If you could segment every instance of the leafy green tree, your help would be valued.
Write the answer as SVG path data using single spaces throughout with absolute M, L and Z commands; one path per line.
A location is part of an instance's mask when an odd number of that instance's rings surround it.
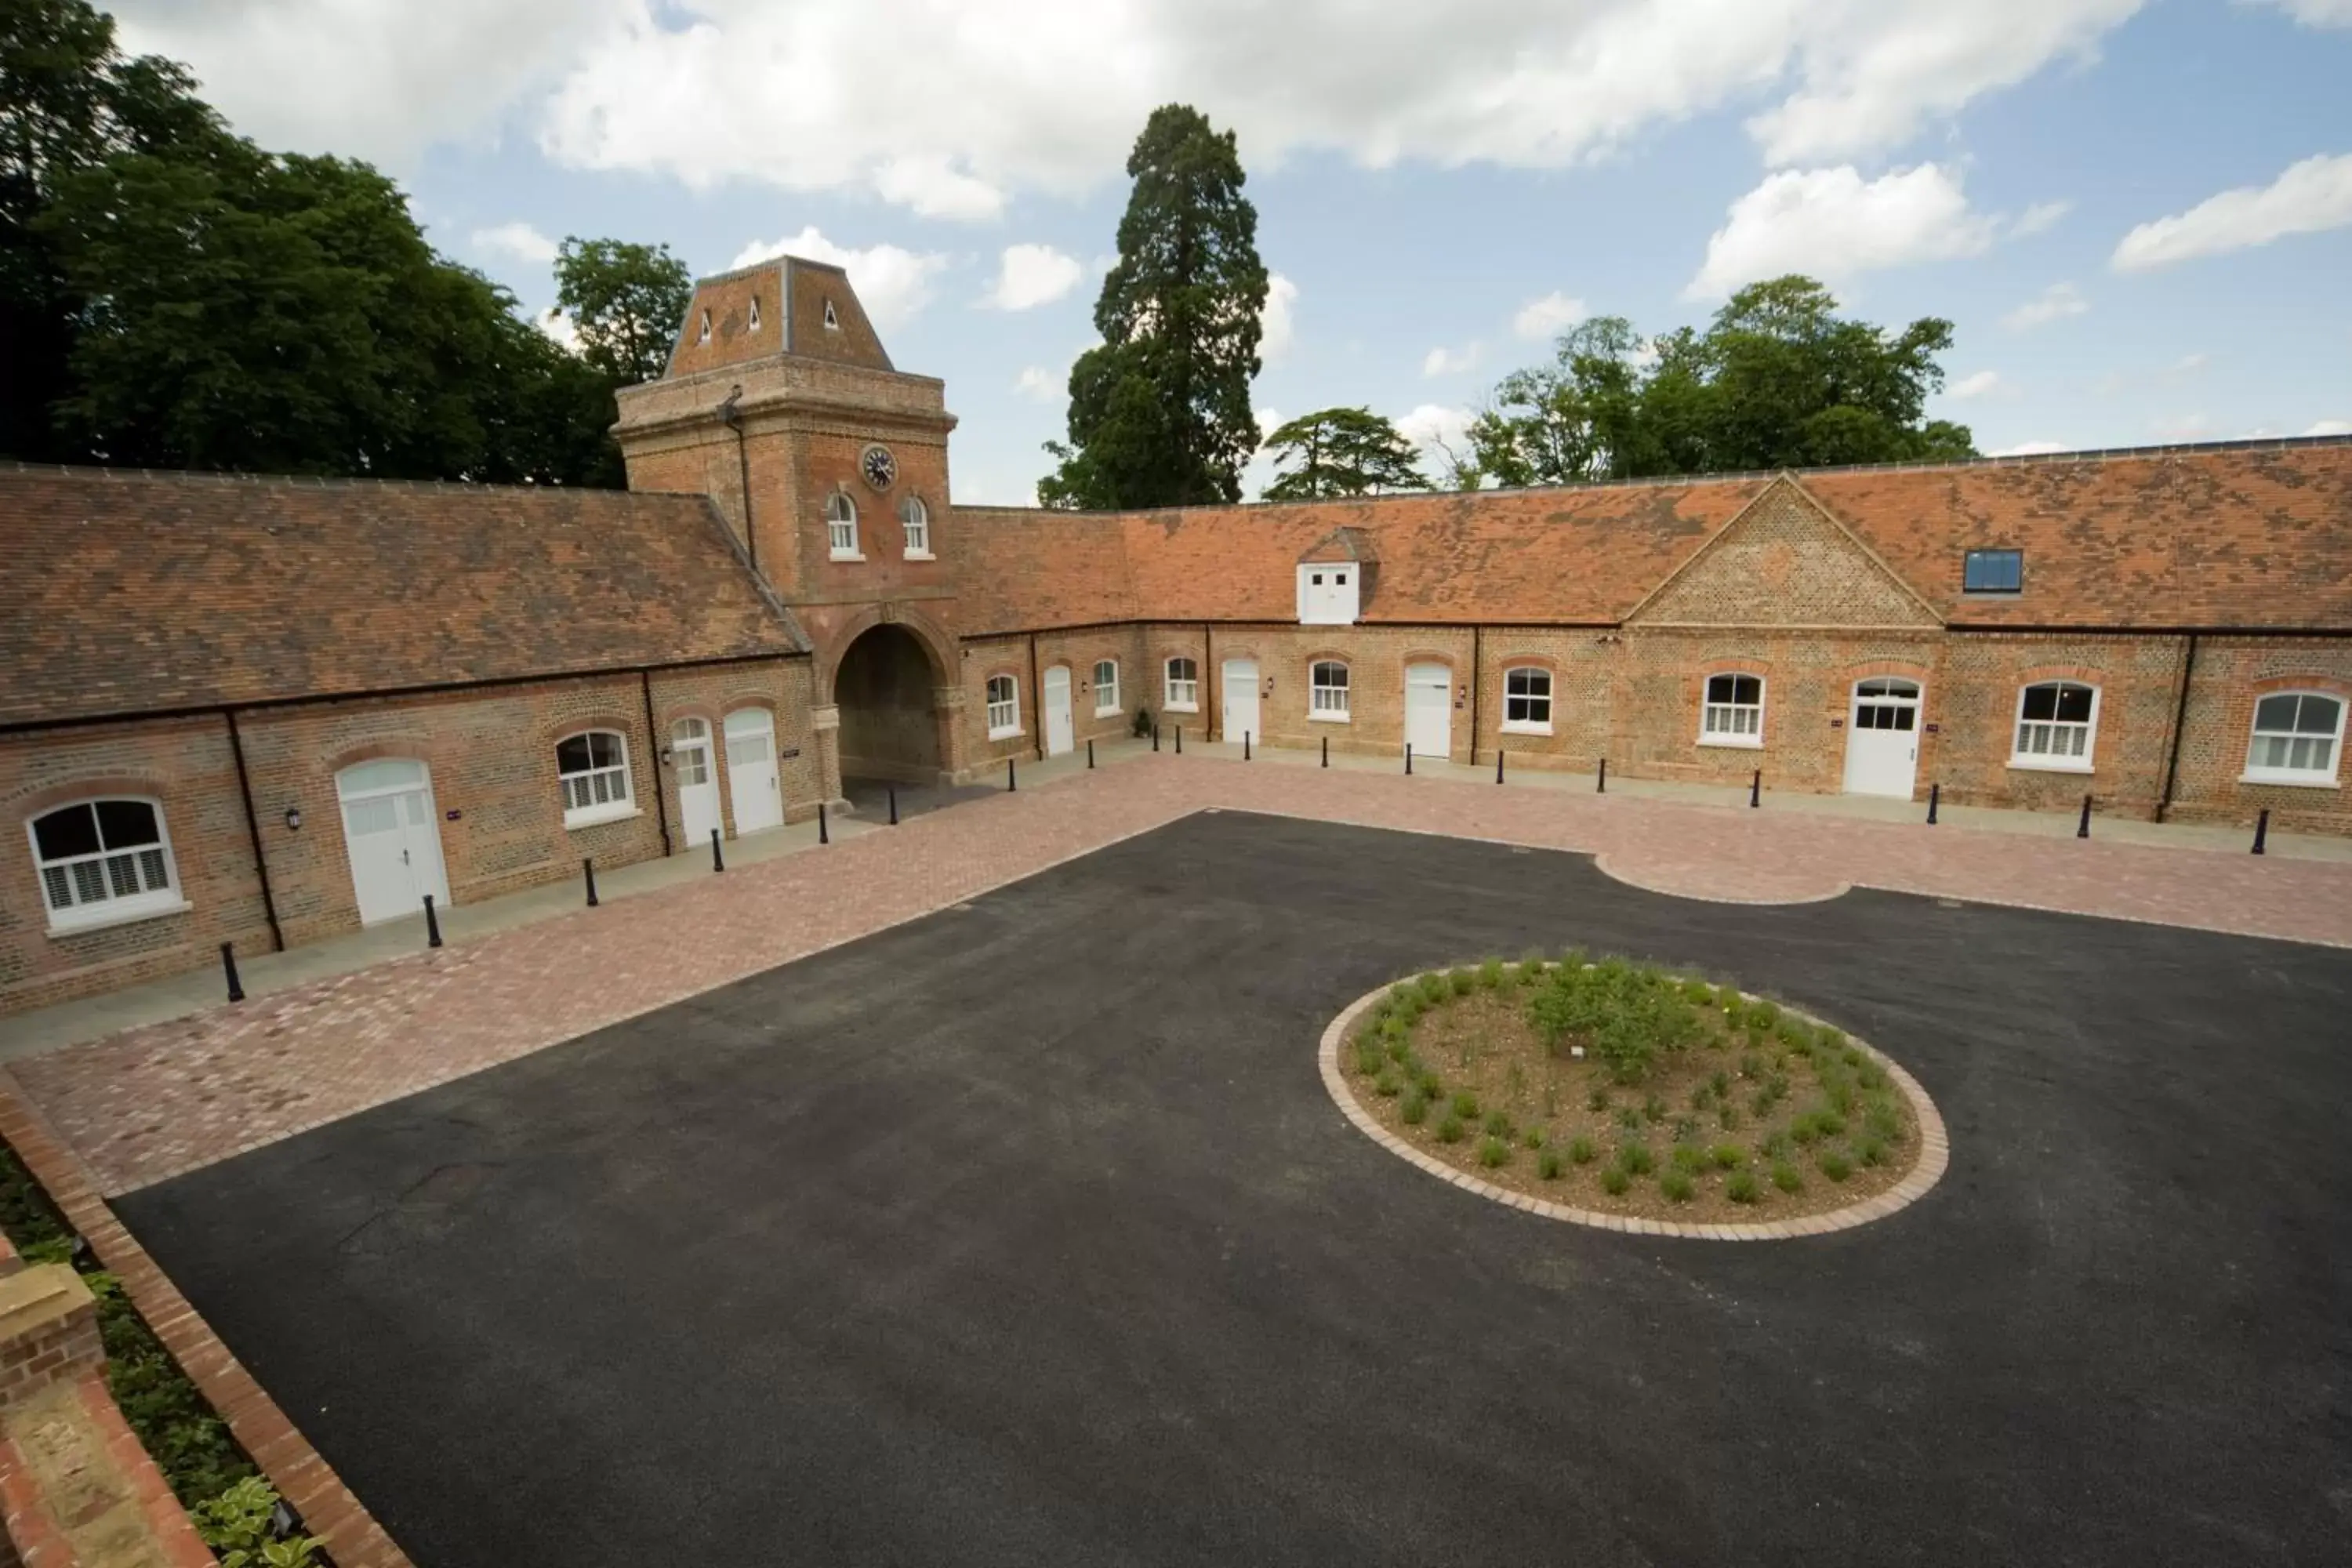
M 1078 358 L 1070 374 L 1066 443 L 1047 443 L 1060 467 L 1038 487 L 1041 503 L 1060 507 L 1129 508 L 1240 500 L 1242 468 L 1257 445 L 1248 388 L 1261 363 L 1258 350 L 1268 279 L 1255 248 L 1255 208 L 1241 193 L 1245 180 L 1232 132 L 1219 132 L 1193 108 L 1171 104 L 1153 111 L 1126 165 L 1135 184 L 1118 233 L 1119 258 L 1106 279 L 1093 317 L 1103 342 Z
M 1472 465 L 1482 480 L 1521 485 L 1896 460 L 1936 460 L 1974 455 L 1967 427 L 1923 417 L 1926 399 L 1943 384 L 1937 357 L 1951 346 L 1951 323 L 1923 318 L 1897 333 L 1838 316 L 1835 297 L 1813 279 L 1790 276 L 1752 285 L 1733 296 L 1703 331 L 1682 328 L 1644 342 L 1627 321 L 1611 316 L 1584 322 L 1558 341 L 1553 363 L 1507 375 L 1468 430 Z
M 1265 437 L 1265 447 L 1277 455 L 1277 477 L 1263 493 L 1267 500 L 1295 500 L 1428 489 L 1428 481 L 1420 471 L 1414 448 L 1389 420 L 1362 407 L 1335 407 L 1306 415 L 1284 424 Z
M 568 315 L 576 329 L 582 358 L 618 386 L 658 379 L 667 368 L 669 353 L 692 294 L 693 279 L 687 267 L 665 245 L 648 246 L 609 239 L 568 237 L 562 242 L 555 265 L 559 313 Z

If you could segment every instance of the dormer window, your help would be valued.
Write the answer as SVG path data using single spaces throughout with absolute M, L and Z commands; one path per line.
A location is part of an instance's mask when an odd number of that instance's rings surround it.
M 712 333 L 711 319 L 708 309 L 699 313 L 698 344 L 706 344 L 710 342 Z
M 839 331 L 839 321 L 832 301 L 828 299 L 823 304 L 823 325 L 825 330 Z
M 1975 549 L 1967 551 L 1964 557 L 1964 592 L 1973 594 L 1992 594 L 2013 595 L 2021 592 L 2022 551 L 2014 549 Z
M 748 331 L 757 331 L 761 326 L 761 319 L 759 300 L 756 295 L 750 300 L 748 314 Z
M 1357 621 L 1359 606 L 1358 574 L 1353 565 L 1327 563 L 1298 566 L 1297 595 L 1299 622 L 1303 625 L 1349 625 Z

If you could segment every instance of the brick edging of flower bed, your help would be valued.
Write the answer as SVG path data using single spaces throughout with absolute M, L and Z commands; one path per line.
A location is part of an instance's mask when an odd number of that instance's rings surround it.
M 1349 1121 L 1381 1147 L 1442 1180 L 1473 1194 L 1538 1216 L 1636 1235 L 1735 1241 L 1787 1239 L 1849 1229 L 1894 1214 L 1924 1195 L 1944 1175 L 1949 1162 L 1948 1136 L 1944 1121 L 1925 1089 L 1906 1069 L 1866 1042 L 1847 1036 L 1847 1040 L 1883 1068 L 1911 1105 L 1919 1127 L 1920 1153 L 1909 1173 L 1887 1191 L 1835 1210 L 1783 1220 L 1719 1224 L 1681 1223 L 1605 1213 L 1536 1198 L 1469 1174 L 1429 1154 L 1392 1133 L 1358 1102 L 1340 1065 L 1340 1047 L 1362 1015 L 1383 999 L 1397 982 L 1391 980 L 1358 998 L 1328 1023 L 1321 1037 L 1318 1062 L 1326 1090 Z M 1823 1021 L 1780 1002 L 1780 1009 L 1820 1026 Z
M 415 1568 L 411 1562 L 110 1209 L 81 1157 L 52 1131 L 8 1070 L 0 1068 L 0 1138 L 10 1145 L 70 1227 L 88 1241 L 102 1266 L 119 1279 L 130 1300 L 282 1499 L 299 1515 L 305 1531 L 321 1540 L 338 1568 Z

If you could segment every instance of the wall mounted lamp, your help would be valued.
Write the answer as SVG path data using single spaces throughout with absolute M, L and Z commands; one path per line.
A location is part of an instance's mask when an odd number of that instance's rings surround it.
M 302 814 L 299 806 L 289 806 L 283 816 L 288 831 L 299 831 L 302 824 Z

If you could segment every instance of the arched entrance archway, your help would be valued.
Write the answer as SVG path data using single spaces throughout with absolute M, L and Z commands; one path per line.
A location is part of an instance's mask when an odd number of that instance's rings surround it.
M 851 642 L 834 674 L 834 694 L 839 715 L 838 743 L 841 778 L 929 784 L 939 782 L 943 768 L 942 727 L 935 699 L 942 679 L 922 641 L 902 626 L 885 622 L 866 628 Z

